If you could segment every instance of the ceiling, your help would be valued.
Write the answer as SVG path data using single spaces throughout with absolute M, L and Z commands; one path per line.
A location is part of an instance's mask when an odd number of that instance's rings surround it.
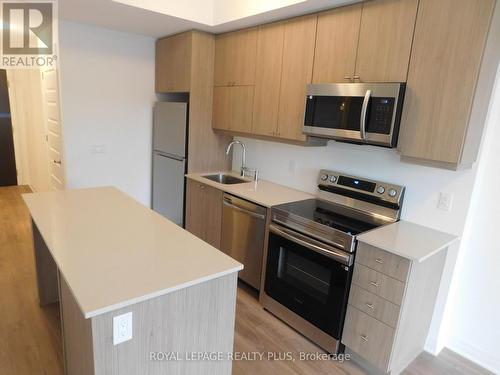
M 175 1 L 163 0 L 63 0 L 59 2 L 59 17 L 64 20 L 89 24 L 110 29 L 155 37 L 160 37 L 194 29 L 215 33 L 220 33 L 308 13 L 356 2 L 361 0 L 179 0 Z

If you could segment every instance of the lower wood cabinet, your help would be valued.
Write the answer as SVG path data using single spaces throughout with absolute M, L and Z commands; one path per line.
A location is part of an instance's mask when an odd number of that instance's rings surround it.
M 187 179 L 186 190 L 186 229 L 191 233 L 213 246 L 220 249 L 221 239 L 222 210 L 222 202 L 223 192 L 219 190 L 199 182 L 193 180 Z
M 358 247 L 342 340 L 343 344 L 358 356 L 362 358 L 365 365 L 373 366 L 384 372 L 398 374 L 406 368 L 423 350 L 430 326 L 447 251 L 441 252 L 421 262 L 409 260 L 381 249 L 376 248 L 360 241 Z

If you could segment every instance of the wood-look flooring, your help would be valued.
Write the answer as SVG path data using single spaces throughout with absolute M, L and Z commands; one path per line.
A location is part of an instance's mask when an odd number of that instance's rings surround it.
M 42 307 L 38 306 L 31 232 L 31 224 L 28 212 L 21 197 L 22 193 L 30 191 L 28 187 L 0 187 L 0 375 L 63 375 L 62 347 L 59 310 L 57 304 Z M 235 352 L 252 352 L 275 353 L 276 358 L 282 353 L 290 352 L 294 358 L 298 358 L 300 352 L 309 353 L 323 353 L 320 349 L 295 331 L 260 307 L 255 291 L 241 283 L 238 292 L 235 338 Z M 359 366 L 352 362 L 339 363 L 330 361 L 299 361 L 269 360 L 265 357 L 263 360 L 233 361 L 233 375 L 275 374 L 280 375 L 316 375 L 337 374 L 354 375 L 367 374 Z M 466 375 L 491 374 L 483 369 L 448 350 L 444 350 L 438 357 L 425 353 L 415 360 L 404 373 L 408 375 L 451 374 Z

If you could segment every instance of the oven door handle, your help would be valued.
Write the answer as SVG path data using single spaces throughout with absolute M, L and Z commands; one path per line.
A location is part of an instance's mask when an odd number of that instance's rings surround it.
M 367 139 L 366 138 L 366 121 L 367 113 L 369 102 L 371 95 L 371 90 L 367 90 L 365 94 L 362 106 L 360 121 L 360 138 L 363 140 Z
M 273 224 L 271 224 L 269 228 L 270 232 L 275 234 L 300 245 L 320 254 L 328 257 L 348 266 L 352 266 L 352 256 L 318 241 L 314 240 L 290 230 Z

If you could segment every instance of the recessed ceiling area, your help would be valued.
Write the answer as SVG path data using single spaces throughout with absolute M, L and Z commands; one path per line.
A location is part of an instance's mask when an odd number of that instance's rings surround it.
M 115 30 L 157 37 L 170 35 L 192 29 L 196 29 L 214 33 L 224 32 L 322 10 L 356 2 L 361 0 L 187 0 L 179 1 L 157 0 L 65 0 L 59 2 L 59 14 L 61 19 L 71 21 L 84 23 Z

